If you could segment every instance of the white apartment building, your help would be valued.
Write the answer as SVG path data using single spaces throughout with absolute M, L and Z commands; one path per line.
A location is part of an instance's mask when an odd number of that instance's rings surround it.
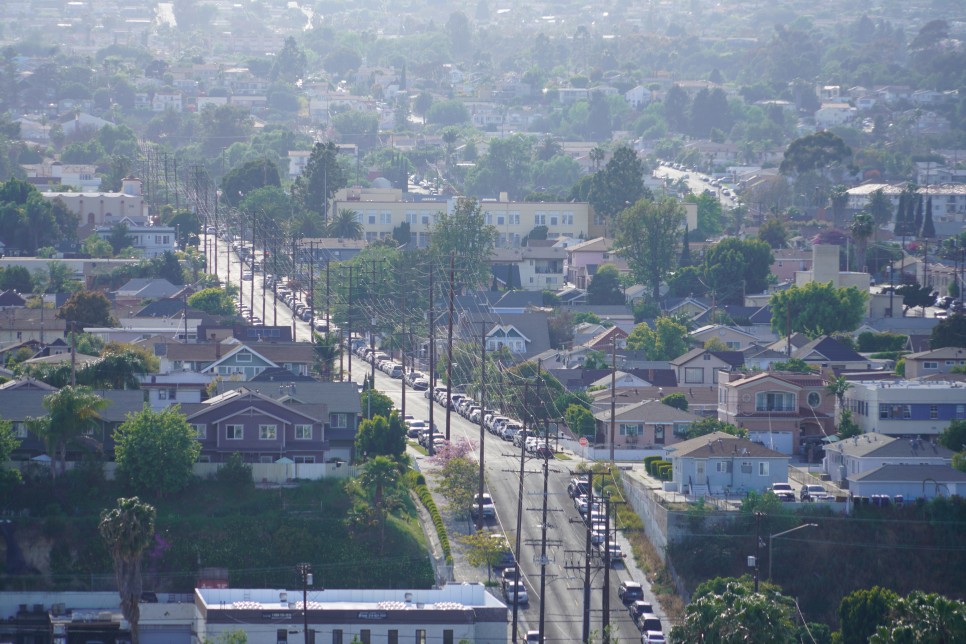
M 404 201 L 402 190 L 387 188 L 355 188 L 342 189 L 336 194 L 330 212 L 346 209 L 355 211 L 364 231 L 366 240 L 371 241 L 391 236 L 394 228 L 405 222 L 410 226 L 411 241 L 419 247 L 428 247 L 432 227 L 439 212 L 451 214 L 457 206 L 457 199 L 433 201 Z M 515 247 L 537 226 L 548 226 L 548 238 L 571 237 L 587 237 L 591 232 L 590 205 L 584 202 L 511 202 L 503 192 L 498 200 L 484 200 L 480 202 L 486 224 L 494 226 L 499 234 L 497 247 Z
M 851 410 L 854 420 L 864 432 L 885 434 L 893 436 L 933 438 L 939 435 L 953 420 L 966 418 L 966 382 L 919 381 L 905 380 L 896 382 L 876 381 L 853 382 L 844 399 L 844 407 Z

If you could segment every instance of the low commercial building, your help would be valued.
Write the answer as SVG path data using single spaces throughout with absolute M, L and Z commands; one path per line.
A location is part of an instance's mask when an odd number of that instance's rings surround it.
M 249 644 L 302 643 L 313 639 L 304 637 L 304 619 L 318 644 L 348 644 L 355 640 L 363 642 L 394 642 L 398 644 L 427 644 L 431 642 L 446 644 L 468 641 L 478 644 L 503 644 L 508 642 L 507 607 L 487 591 L 482 584 L 447 584 L 439 589 L 392 590 L 380 589 L 309 589 L 307 593 L 307 615 L 303 616 L 303 590 L 247 589 L 195 589 L 198 637 L 209 642 L 228 632 L 244 630 Z

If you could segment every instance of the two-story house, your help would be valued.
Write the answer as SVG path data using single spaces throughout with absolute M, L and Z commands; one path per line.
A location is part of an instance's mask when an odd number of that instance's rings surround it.
M 565 263 L 567 256 L 565 249 L 549 246 L 524 246 L 522 247 L 500 248 L 494 249 L 490 259 L 493 278 L 502 288 L 510 289 L 515 288 L 532 291 L 557 290 L 565 284 Z
M 249 380 L 269 368 L 283 367 L 298 375 L 310 375 L 314 359 L 313 349 L 311 343 L 277 342 L 254 342 L 249 345 L 232 339 L 222 342 L 185 343 L 167 340 L 153 343 L 153 351 L 160 361 L 159 373 L 190 371 L 237 380 Z
M 806 443 L 834 434 L 835 399 L 825 391 L 826 382 L 821 375 L 786 372 L 766 372 L 754 374 L 730 373 L 728 379 L 718 382 L 718 419 L 747 429 L 751 439 L 784 454 L 793 454 Z
M 737 327 L 713 324 L 700 327 L 689 333 L 689 340 L 696 345 L 703 346 L 710 341 L 718 341 L 725 345 L 729 351 L 743 351 L 754 344 L 760 342 L 758 337 Z
M 827 445 L 823 462 L 823 470 L 831 480 L 841 485 L 848 479 L 856 475 L 871 471 L 885 465 L 950 465 L 954 452 L 931 441 L 925 441 L 921 439 L 906 440 L 875 433 L 869 433 Z
M 950 374 L 953 368 L 966 366 L 966 348 L 958 347 L 946 347 L 937 349 L 912 353 L 905 356 L 905 378 L 913 379 L 941 374 Z
M 715 384 L 719 382 L 719 371 L 730 372 L 744 365 L 744 354 L 740 351 L 717 351 L 701 348 L 696 348 L 670 361 L 671 367 L 675 370 L 678 384 L 682 386 Z
M 568 256 L 567 269 L 567 282 L 574 285 L 580 289 L 586 289 L 593 277 L 598 267 L 604 264 L 613 264 L 621 271 L 628 271 L 626 262 L 615 253 L 613 240 L 605 237 L 598 237 L 566 247 Z
M 751 440 L 738 438 L 722 431 L 709 434 L 677 443 L 666 448 L 666 457 L 672 464 L 672 481 L 673 489 L 687 494 L 696 495 L 732 493 L 737 494 L 743 491 L 763 492 L 774 483 L 787 481 L 788 456 Z
M 853 419 L 863 432 L 884 434 L 893 436 L 932 439 L 939 435 L 952 421 L 966 418 L 966 383 L 958 382 L 904 380 L 900 381 L 867 381 L 853 382 L 843 398 L 844 407 L 852 411 Z

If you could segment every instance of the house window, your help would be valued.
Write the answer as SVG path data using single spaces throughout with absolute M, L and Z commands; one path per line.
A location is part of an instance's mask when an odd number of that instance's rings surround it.
M 502 215 L 498 215 L 497 218 L 497 225 L 501 226 L 505 224 L 505 217 Z
M 363 644 L 371 644 L 371 630 L 367 629 L 362 629 L 360 633 L 360 639 Z
M 795 402 L 795 394 L 787 392 L 761 392 L 756 394 L 756 411 L 781 412 L 789 412 L 794 410 Z
M 938 361 L 923 361 L 923 370 L 934 370 L 938 369 Z
M 261 455 L 259 458 L 259 463 L 264 464 L 269 464 L 273 463 L 274 457 L 271 455 Z
M 685 368 L 685 383 L 694 384 L 700 384 L 704 382 L 704 368 Z
M 443 631 L 443 644 L 454 644 L 454 631 L 449 629 Z
M 753 470 L 751 461 L 743 461 L 740 466 L 740 470 L 742 474 L 752 475 Z
M 673 431 L 676 437 L 686 437 L 689 431 L 690 423 L 675 423 Z
M 311 440 L 313 436 L 313 429 L 311 424 L 296 424 L 294 428 L 294 438 L 297 440 Z
M 821 397 L 819 393 L 814 391 L 809 393 L 807 397 L 807 401 L 809 406 L 814 408 L 819 406 L 821 401 Z
M 376 223 L 376 216 L 373 212 L 367 215 L 368 224 L 373 225 Z
M 619 434 L 622 436 L 638 436 L 642 433 L 640 424 L 623 424 L 623 423 L 619 425 Z
M 168 396 L 168 391 L 165 389 L 162 389 L 158 390 L 158 396 L 159 400 L 167 400 Z
M 910 405 L 899 404 L 895 405 L 883 404 L 879 404 L 879 418 L 885 420 L 911 419 L 911 409 Z
M 769 462 L 758 462 L 758 476 L 769 476 Z
M 929 415 L 930 419 L 938 419 L 938 405 L 930 405 L 929 411 Z
M 416 635 L 415 640 L 416 644 L 427 644 L 427 638 L 425 629 L 416 629 Z
M 389 211 L 384 211 L 380 213 L 380 223 L 384 225 L 391 225 L 392 221 L 391 212 Z
M 664 444 L 665 440 L 665 425 L 661 424 L 655 426 L 654 432 L 655 438 L 655 444 Z
M 535 225 L 546 225 L 546 219 L 547 219 L 545 214 L 536 214 L 534 219 L 535 223 Z
M 334 629 L 332 632 L 332 644 L 344 644 L 343 639 L 343 630 L 339 629 Z
M 966 405 L 956 405 L 955 414 L 957 419 L 963 419 L 966 415 Z
M 271 424 L 259 424 L 259 440 L 276 440 L 277 436 L 277 425 Z
M 703 360 L 705 360 L 707 361 L 711 359 L 711 355 L 708 353 L 706 353 L 702 355 Z
M 237 354 L 235 358 L 236 362 L 252 362 L 252 354 L 245 352 Z
M 725 343 L 729 350 L 737 351 L 741 349 L 741 343 L 737 341 L 729 341 Z
M 21 422 L 12 422 L 12 427 L 15 437 L 20 439 L 27 438 L 28 433 L 27 428 L 25 423 Z
M 399 644 L 399 632 L 395 629 L 391 629 L 388 633 L 388 644 Z
M 425 214 L 423 215 L 422 216 L 421 221 L 422 225 L 429 225 L 430 223 L 430 215 Z
M 716 473 L 732 473 L 732 461 L 716 461 Z
M 519 212 L 514 213 L 509 213 L 509 225 L 520 225 L 520 216 Z
M 192 424 L 192 428 L 194 429 L 196 438 L 199 440 L 205 440 L 207 436 L 207 424 Z
M 331 427 L 340 429 L 347 428 L 347 414 L 341 413 L 334 413 L 330 415 L 330 423 Z
M 550 218 L 550 225 L 553 226 L 557 226 L 559 221 L 557 216 L 553 214 Z
M 226 426 L 226 440 L 242 440 L 244 437 L 244 425 L 231 424 Z
M 412 212 L 406 212 L 406 222 L 412 225 L 417 224 L 418 218 L 418 213 Z
M 315 463 L 315 456 L 294 456 L 294 462 L 303 464 L 308 463 Z

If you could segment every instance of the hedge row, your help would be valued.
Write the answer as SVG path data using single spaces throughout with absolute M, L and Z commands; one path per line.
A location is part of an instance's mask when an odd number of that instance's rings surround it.
M 424 476 L 421 473 L 413 478 L 413 486 L 421 502 L 429 513 L 436 529 L 443 553 L 447 564 L 453 564 L 451 548 L 443 519 L 425 482 Z
M 658 457 L 647 457 L 645 460 L 645 466 L 649 475 L 660 480 L 667 481 L 671 480 L 672 474 L 672 464 L 668 461 L 662 459 Z

